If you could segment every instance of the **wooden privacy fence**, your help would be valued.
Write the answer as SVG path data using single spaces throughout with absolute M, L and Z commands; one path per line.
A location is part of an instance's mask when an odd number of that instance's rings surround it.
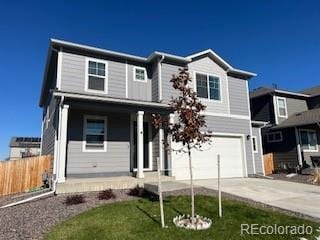
M 265 174 L 267 175 L 271 175 L 274 171 L 274 164 L 273 153 L 267 153 L 269 154 L 264 154 L 263 158 L 264 162 Z
M 4 162 L 0 162 L 0 196 L 27 191 L 29 189 L 42 186 L 43 184 L 42 174 L 46 171 L 51 174 L 52 170 L 52 155 L 47 155 L 45 156 L 41 156 L 35 157 L 25 158 L 18 160 L 12 160 Z

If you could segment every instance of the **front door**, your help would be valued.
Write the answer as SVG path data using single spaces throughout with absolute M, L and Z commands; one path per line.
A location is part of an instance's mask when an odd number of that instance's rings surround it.
M 149 130 L 148 123 L 144 121 L 143 125 L 144 139 L 144 154 L 143 159 L 144 165 L 144 169 L 148 169 L 150 168 L 149 157 Z M 133 123 L 133 168 L 136 169 L 137 167 L 137 123 L 135 120 Z

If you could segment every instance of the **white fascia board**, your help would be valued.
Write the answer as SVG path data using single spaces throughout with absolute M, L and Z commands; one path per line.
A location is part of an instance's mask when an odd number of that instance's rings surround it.
M 202 51 L 188 56 L 186 57 L 192 59 L 200 56 L 206 54 L 210 54 L 215 58 L 219 60 L 227 69 L 227 72 L 237 73 L 238 74 L 247 75 L 251 77 L 254 77 L 258 75 L 256 74 L 251 72 L 238 69 L 234 68 L 222 58 L 216 53 L 211 49 L 207 49 L 207 50 Z
M 100 48 L 93 47 L 86 45 L 74 43 L 62 40 L 55 39 L 51 39 L 51 42 L 54 44 L 62 45 L 66 46 L 73 47 L 85 50 L 93 51 L 98 52 L 104 54 L 112 55 L 114 56 L 121 57 L 138 61 L 146 62 L 147 60 L 147 58 L 137 56 L 129 54 L 123 53 L 118 52 L 104 49 Z
M 216 58 L 220 61 L 229 69 L 233 69 L 233 67 L 222 58 L 216 53 L 211 49 L 208 49 L 203 51 L 190 55 L 186 57 L 191 59 L 205 54 L 209 54 L 214 55 L 212 56 Z
M 256 75 L 258 74 L 254 73 L 251 72 L 238 69 L 233 68 L 227 71 L 228 72 L 235 73 L 239 74 L 246 75 L 253 77 L 258 76 Z
M 161 52 L 157 51 L 153 52 L 147 59 L 148 63 L 149 62 L 153 60 L 153 58 L 154 58 L 158 56 L 164 56 L 165 58 L 179 60 L 177 61 L 190 62 L 192 61 L 190 58 L 186 57 L 179 56 L 171 54 Z
M 77 48 L 84 50 L 92 51 L 100 53 L 124 58 L 142 62 L 150 62 L 154 57 L 159 56 L 164 56 L 168 58 L 174 59 L 187 62 L 189 62 L 192 60 L 187 58 L 171 54 L 159 52 L 157 51 L 154 52 L 147 58 L 133 55 L 114 51 L 90 46 L 82 44 L 75 43 L 62 40 L 54 39 L 52 38 L 50 43 L 54 44 L 72 47 Z
M 257 121 L 251 120 L 251 124 L 254 125 L 262 127 L 267 125 L 269 122 L 261 121 Z
M 158 103 L 154 102 L 136 101 L 135 100 L 123 99 L 107 97 L 91 95 L 81 94 L 77 93 L 63 92 L 59 91 L 55 91 L 54 93 L 53 91 L 53 96 L 74 98 L 75 99 L 83 99 L 90 100 L 103 101 L 111 103 L 125 104 L 139 106 L 145 106 L 154 107 L 165 108 L 169 109 L 171 107 L 167 104 Z
M 298 93 L 293 92 L 282 90 L 275 89 L 277 90 L 273 90 L 277 93 L 288 94 L 297 96 L 306 97 L 310 97 L 310 95 L 309 95 Z

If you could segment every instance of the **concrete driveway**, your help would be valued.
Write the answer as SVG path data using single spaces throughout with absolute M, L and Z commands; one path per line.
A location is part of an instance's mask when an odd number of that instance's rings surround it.
M 222 187 L 222 191 L 231 194 L 273 206 L 311 216 L 320 219 L 320 186 L 316 186 L 305 184 L 289 182 L 277 180 L 273 180 L 254 178 L 244 178 L 240 179 L 222 179 L 221 185 Z M 207 188 L 217 190 L 217 180 L 196 180 L 194 184 Z

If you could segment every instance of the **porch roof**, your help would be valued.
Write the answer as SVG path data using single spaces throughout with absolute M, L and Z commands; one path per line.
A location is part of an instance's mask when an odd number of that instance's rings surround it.
M 294 114 L 278 125 L 274 127 L 273 128 L 273 129 L 277 129 L 302 126 L 313 124 L 319 124 L 320 122 L 320 108 L 315 108 L 317 109 L 312 109 L 307 111 L 301 112 Z
M 166 109 L 170 109 L 171 107 L 167 104 L 155 102 L 138 100 L 128 99 L 110 97 L 92 94 L 87 94 L 71 92 L 59 91 L 54 91 L 53 94 L 55 96 L 77 99 L 92 100 L 120 104 L 132 105 L 139 106 L 144 106 L 162 108 Z

